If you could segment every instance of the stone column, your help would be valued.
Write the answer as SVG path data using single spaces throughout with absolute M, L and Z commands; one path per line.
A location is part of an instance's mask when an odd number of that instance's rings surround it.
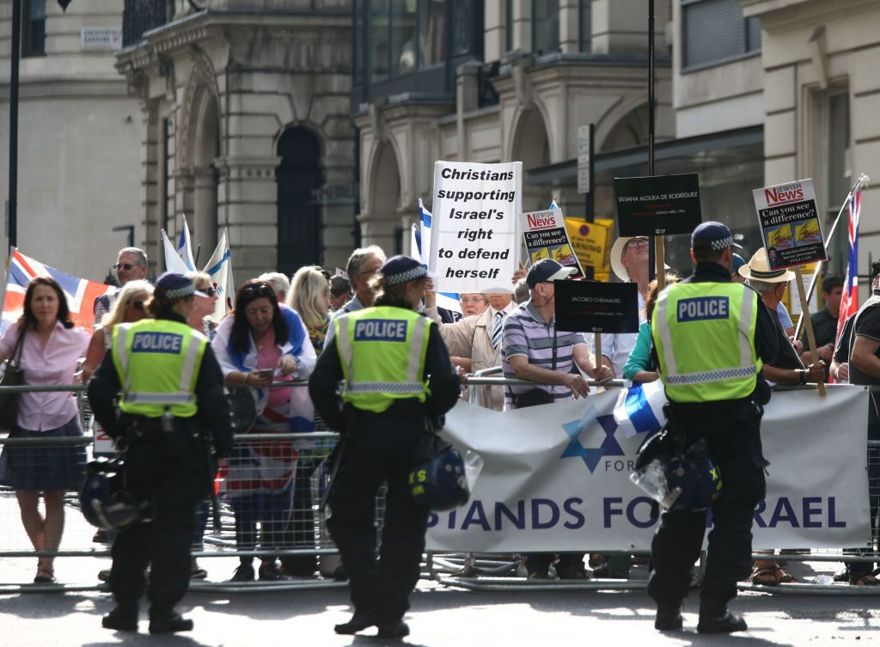
M 219 236 L 217 222 L 218 183 L 215 169 L 211 167 L 200 167 L 193 170 L 193 208 L 191 212 L 187 212 L 187 218 L 190 225 L 192 239 L 194 247 L 192 251 L 195 258 L 198 250 L 197 265 L 203 265 L 211 255 L 215 247 Z
M 275 172 L 281 160 L 276 156 L 258 157 L 232 157 L 220 158 L 215 162 L 220 172 L 218 195 L 218 227 L 228 227 L 233 272 L 238 283 L 267 271 L 274 271 L 277 265 L 277 186 Z

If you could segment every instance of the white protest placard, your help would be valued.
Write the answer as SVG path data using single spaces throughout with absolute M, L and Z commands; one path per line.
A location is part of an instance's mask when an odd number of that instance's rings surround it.
M 429 269 L 436 274 L 435 282 L 438 290 L 450 292 L 480 292 L 499 289 L 511 292 L 511 279 L 518 265 L 520 245 L 521 178 L 522 162 L 486 164 L 437 161 L 435 165 L 432 234 Z

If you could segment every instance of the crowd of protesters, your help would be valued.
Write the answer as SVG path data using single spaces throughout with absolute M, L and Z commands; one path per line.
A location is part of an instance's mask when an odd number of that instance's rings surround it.
M 437 308 L 436 293 L 428 291 L 421 311 L 438 323 L 452 363 L 463 376 L 499 367 L 505 377 L 531 380 L 537 384 L 478 387 L 479 403 L 497 410 L 522 408 L 590 395 L 590 380 L 600 386 L 615 378 L 647 383 L 659 379 L 649 323 L 659 287 L 649 280 L 647 238 L 620 238 L 611 249 L 611 266 L 619 280 L 638 285 L 640 332 L 605 336 L 598 364 L 588 336 L 555 328 L 554 283 L 572 272 L 549 258 L 511 276 L 511 289 L 460 295 L 461 314 Z M 373 305 L 372 279 L 387 258 L 382 248 L 371 246 L 353 251 L 343 272 L 332 274 L 318 266 L 301 267 L 292 277 L 270 272 L 244 282 L 236 290 L 232 312 L 219 322 L 214 319 L 217 291 L 207 274 L 193 273 L 190 277 L 199 293 L 188 324 L 206 334 L 217 357 L 234 407 L 243 407 L 251 421 L 236 433 L 269 434 L 306 434 L 316 429 L 315 414 L 306 386 L 278 387 L 278 383 L 307 380 L 322 349 L 332 344 L 332 318 Z M 311 478 L 321 461 L 315 442 L 307 439 L 236 443 L 223 476 L 222 496 L 235 514 L 235 546 L 243 553 L 262 553 L 256 570 L 251 556 L 242 556 L 230 580 L 240 582 L 315 575 L 316 557 L 284 555 L 286 549 L 314 545 Z M 36 278 L 26 289 L 23 317 L 8 329 L 0 344 L 0 359 L 19 356 L 27 384 L 38 386 L 73 384 L 78 362 L 84 357 L 80 379 L 87 382 L 108 352 L 114 325 L 147 317 L 153 287 L 147 279 L 148 258 L 141 249 L 120 249 L 115 267 L 119 288 L 95 302 L 96 327 L 92 335 L 73 326 L 61 287 L 50 278 Z M 824 310 L 813 315 L 820 360 L 813 364 L 802 340 L 793 338 L 793 324 L 781 301 L 791 273 L 770 273 L 766 255 L 761 249 L 748 261 L 735 254 L 732 279 L 746 282 L 760 294 L 764 309 L 771 313 L 781 348 L 775 360 L 764 365 L 764 375 L 772 384 L 792 385 L 823 381 L 829 373 L 835 380 L 864 384 L 880 383 L 880 307 L 846 326 L 835 351 L 835 337 L 842 281 L 830 275 L 823 280 Z M 39 446 L 5 449 L 0 480 L 15 490 L 25 531 L 36 551 L 56 551 L 64 528 L 64 493 L 79 486 L 86 458 L 84 447 L 49 448 Z M 83 435 L 75 400 L 66 392 L 21 395 L 15 437 L 67 437 Z M 529 578 L 587 579 L 583 553 L 531 553 L 523 559 Z M 752 582 L 774 584 L 793 580 L 770 555 L 756 562 Z M 853 585 L 877 585 L 869 564 L 852 564 L 844 577 Z M 53 557 L 39 558 L 35 582 L 55 582 Z M 209 512 L 206 503 L 198 509 L 194 549 L 200 550 Z M 871 472 L 872 523 L 880 497 L 880 475 Z M 597 574 L 607 573 L 608 555 L 592 555 L 589 563 Z M 873 406 L 869 439 L 880 438 Z M 205 577 L 205 571 L 193 560 L 192 577 Z M 869 450 L 874 472 L 880 460 Z M 679 280 L 670 270 L 665 283 Z M 880 284 L 880 264 L 872 277 Z M 38 511 L 41 497 L 46 513 Z

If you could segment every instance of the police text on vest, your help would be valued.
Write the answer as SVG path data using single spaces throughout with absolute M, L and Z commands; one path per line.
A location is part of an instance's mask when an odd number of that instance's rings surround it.
M 148 332 L 139 332 L 134 335 L 132 346 L 132 352 L 159 353 L 179 354 L 183 339 L 182 335 L 170 333 Z
M 702 297 L 678 300 L 677 307 L 677 322 L 683 322 L 720 319 L 727 319 L 729 316 L 729 299 L 725 296 Z
M 354 337 L 355 341 L 373 341 L 406 342 L 407 322 L 398 320 L 359 320 L 355 326 Z

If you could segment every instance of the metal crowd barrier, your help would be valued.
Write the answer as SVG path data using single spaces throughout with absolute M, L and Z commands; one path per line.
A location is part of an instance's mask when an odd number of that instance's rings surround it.
M 312 433 L 253 433 L 235 436 L 237 454 L 254 451 L 269 459 L 279 479 L 297 463 L 292 510 L 293 523 L 281 528 L 270 521 L 253 536 L 253 542 L 242 547 L 236 539 L 235 511 L 230 494 L 236 473 L 219 478 L 219 529 L 215 531 L 212 510 L 199 511 L 205 528 L 202 541 L 195 544 L 192 554 L 209 573 L 207 580 L 193 580 L 191 589 L 214 592 L 271 591 L 343 587 L 345 580 L 333 578 L 339 563 L 337 551 L 329 537 L 318 505 L 327 476 L 324 463 L 339 435 L 322 427 Z M 66 523 L 60 549 L 52 553 L 34 551 L 20 522 L 16 497 L 8 487 L 0 487 L 0 560 L 0 593 L 19 592 L 105 590 L 107 585 L 99 580 L 99 570 L 109 568 L 109 546 L 95 537 L 96 532 L 79 513 L 76 492 L 65 495 Z M 647 553 L 609 553 L 610 559 L 635 557 L 640 561 L 626 578 L 595 578 L 588 580 L 527 580 L 518 554 L 427 553 L 421 574 L 444 585 L 483 591 L 544 590 L 641 590 L 647 586 Z M 67 391 L 77 394 L 85 436 L 76 438 L 0 438 L 0 447 L 85 447 L 90 458 L 95 450 L 91 416 L 83 385 L 44 387 L 0 387 L 0 392 Z M 239 557 L 297 558 L 312 575 L 277 581 L 229 582 Z M 838 595 L 876 595 L 880 587 L 844 586 L 812 582 L 764 586 L 741 583 L 740 588 L 781 594 Z M 846 556 L 840 551 L 812 551 L 805 554 L 775 555 L 774 560 L 821 562 L 880 562 L 880 552 Z M 56 572 L 61 584 L 31 584 L 34 563 L 24 561 L 49 554 L 61 559 Z M 467 399 L 482 399 L 483 385 L 527 384 L 531 382 L 494 377 L 500 369 L 488 369 L 468 378 Z M 380 528 L 385 498 L 377 497 L 376 529 Z M 620 379 L 601 386 L 608 388 L 625 386 Z M 273 384 L 277 387 L 303 386 L 305 382 Z M 701 568 L 694 573 L 694 585 L 700 583 Z M 768 559 L 768 554 L 756 553 L 753 559 Z M 71 557 L 98 559 L 73 561 Z M 880 442 L 870 441 L 871 446 L 880 447 Z
M 216 514 L 206 501 L 196 513 L 197 534 L 191 556 L 210 574 L 206 580 L 193 580 L 191 589 L 222 592 L 330 588 L 346 586 L 337 551 L 330 538 L 318 507 L 328 474 L 324 464 L 339 436 L 316 421 L 317 431 L 305 433 L 250 433 L 235 436 L 235 444 L 229 467 L 220 471 L 215 482 L 219 504 Z M 60 590 L 71 591 L 104 589 L 110 554 L 107 536 L 88 524 L 80 513 L 77 492 L 65 493 L 65 529 L 58 551 L 34 551 L 22 525 L 15 493 L 8 487 L 0 486 L 0 560 L 0 592 Z M 47 454 L 84 447 L 87 461 L 109 446 L 109 441 L 96 445 L 92 415 L 85 394 L 85 385 L 0 387 L 0 392 L 72 392 L 76 396 L 84 436 L 63 438 L 30 438 L 0 437 L 0 447 L 29 448 L 27 459 L 46 448 Z M 259 573 L 260 557 L 275 557 L 300 575 L 273 581 L 256 579 L 251 582 L 229 582 L 240 557 L 254 557 L 254 570 Z M 34 574 L 31 558 L 57 556 L 56 573 L 61 584 L 30 584 Z M 256 520 L 254 527 L 236 535 L 236 515 L 248 522 Z M 256 482 L 273 494 L 260 495 L 246 492 Z M 276 383 L 273 387 L 306 386 L 306 381 Z M 96 560 L 69 560 L 74 557 L 90 557 Z M 384 501 L 377 502 L 379 520 Z

